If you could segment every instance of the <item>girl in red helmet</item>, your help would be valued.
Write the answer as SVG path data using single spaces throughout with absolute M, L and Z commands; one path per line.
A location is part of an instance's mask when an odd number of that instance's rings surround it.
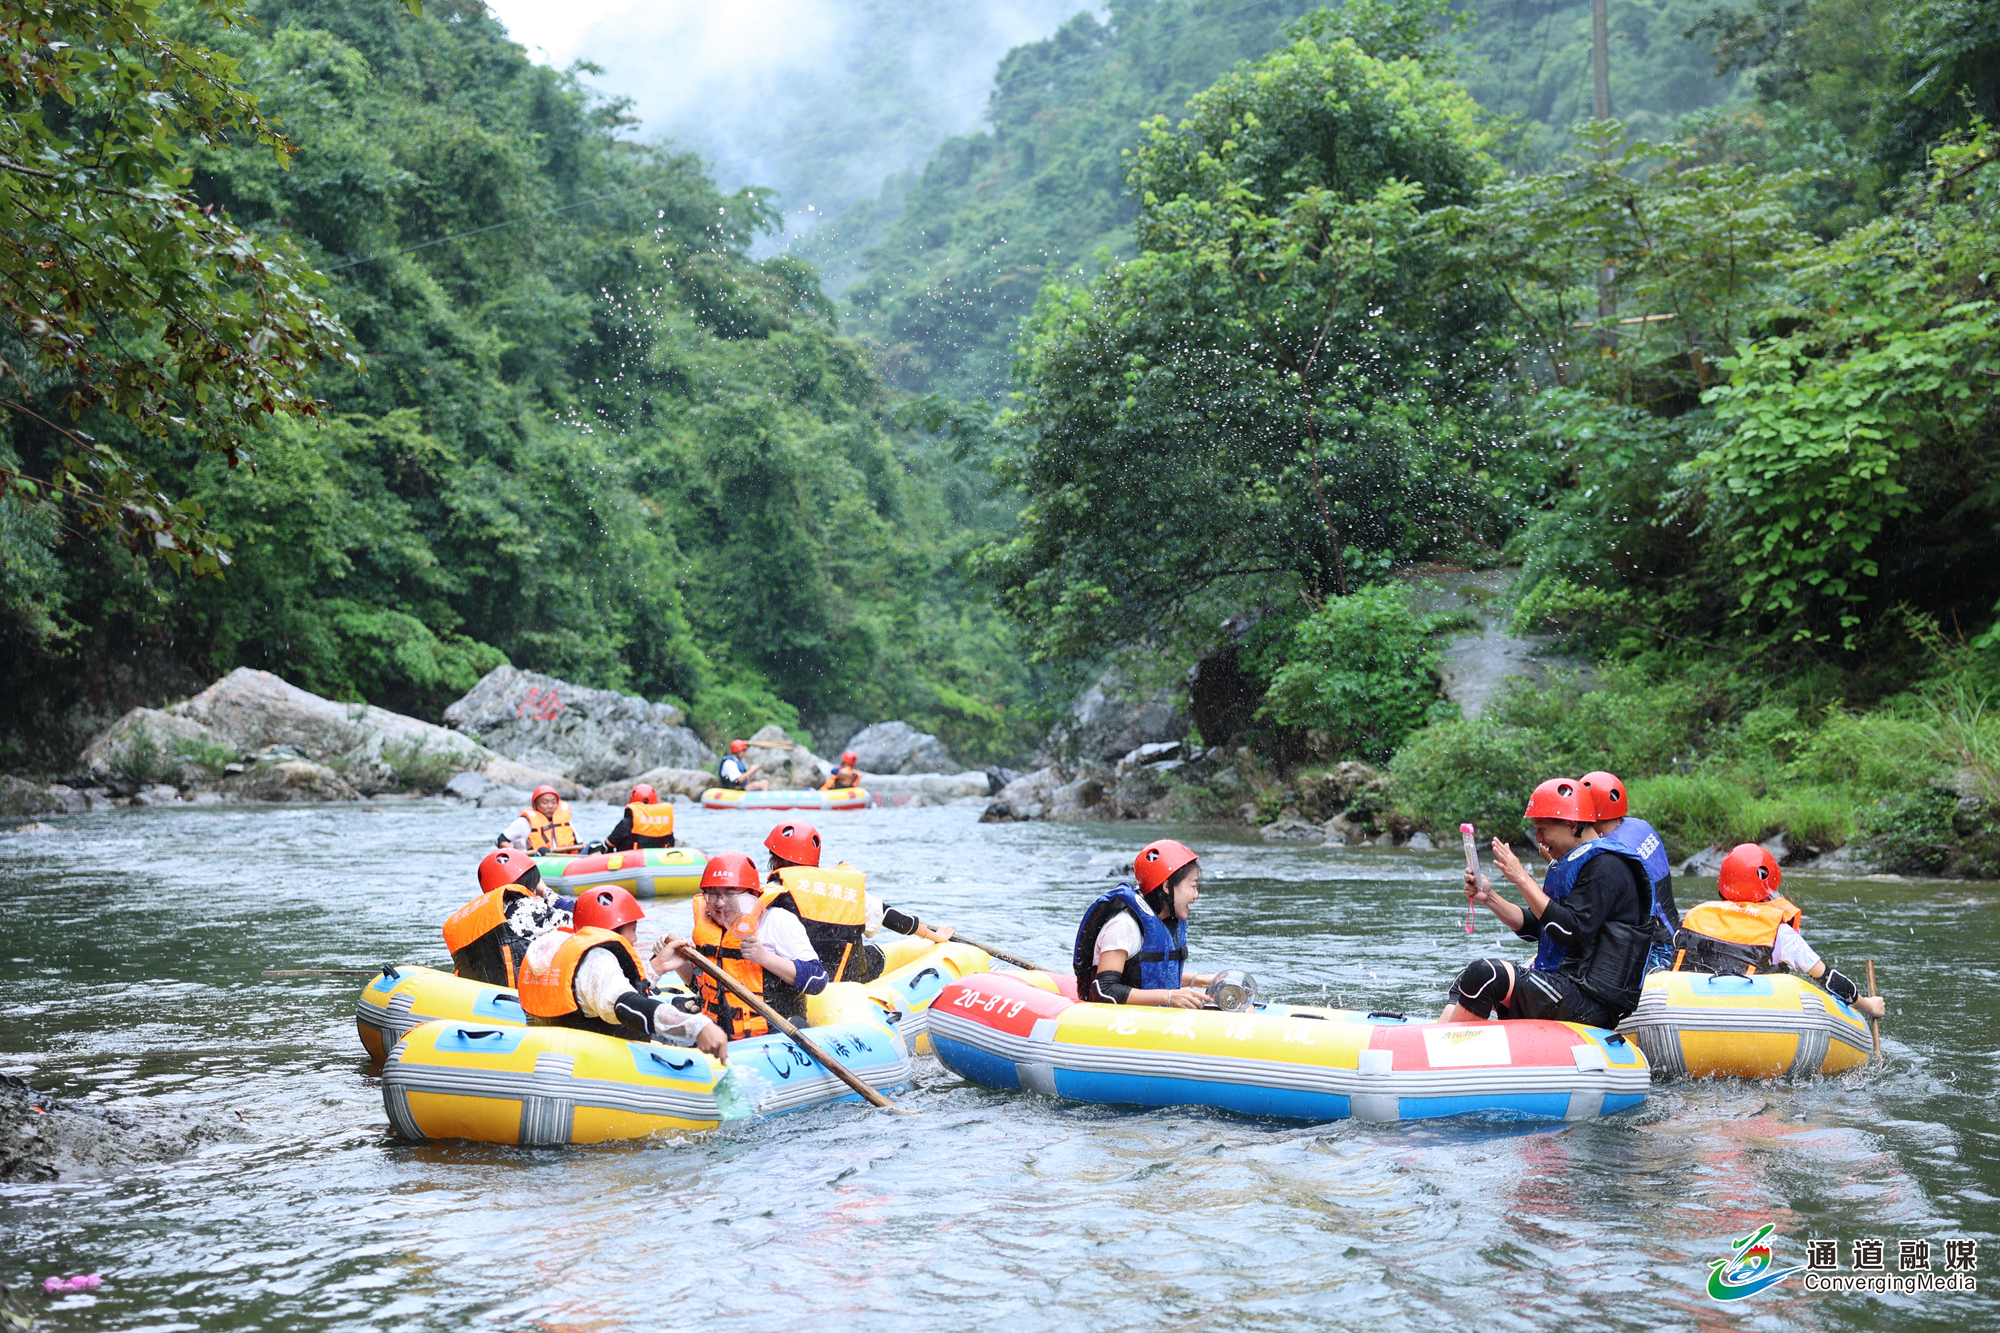
M 1185 974 L 1188 919 L 1199 892 L 1198 855 L 1179 841 L 1163 839 L 1147 845 L 1134 858 L 1136 886 L 1121 884 L 1097 898 L 1087 910 L 1078 931 L 1072 960 L 1080 997 L 1089 1002 L 1150 1005 L 1194 1009 L 1204 1008 L 1210 977 Z
M 672 802 L 662 802 L 657 791 L 651 784 L 639 783 L 632 787 L 621 820 L 606 837 L 605 844 L 611 851 L 624 851 L 645 848 L 670 848 L 677 845 L 674 829 L 675 811 Z
M 769 853 L 767 884 L 777 884 L 785 893 L 773 902 L 799 917 L 824 967 L 834 981 L 870 982 L 882 975 L 886 961 L 883 951 L 865 940 L 883 928 L 944 943 L 954 935 L 951 927 L 932 927 L 867 893 L 865 874 L 843 861 L 829 869 L 822 868 L 821 836 L 815 826 L 803 820 L 786 820 L 773 828 L 764 843 Z
M 820 790 L 836 790 L 856 787 L 860 785 L 860 774 L 857 766 L 859 757 L 855 751 L 847 750 L 842 753 L 839 764 L 822 784 Z
M 1491 852 L 1504 877 L 1523 893 L 1526 908 L 1500 897 L 1486 877 L 1468 868 L 1464 875 L 1468 900 L 1487 906 L 1501 922 L 1538 947 L 1533 966 L 1524 970 L 1498 957 L 1474 960 L 1456 978 L 1440 1020 L 1542 1018 L 1613 1028 L 1637 1006 L 1650 946 L 1650 887 L 1642 864 L 1623 846 L 1597 836 L 1595 801 L 1578 780 L 1558 778 L 1541 783 L 1533 792 L 1523 815 L 1532 822 L 1538 847 L 1550 863 L 1546 886 L 1535 882 L 1503 839 L 1494 838 Z
M 764 887 L 750 858 L 739 853 L 722 853 L 708 860 L 695 902 L 692 941 L 682 941 L 670 934 L 662 943 L 655 960 L 699 987 L 706 1014 L 730 1040 L 768 1032 L 767 1020 L 681 957 L 688 950 L 704 955 L 785 1018 L 799 1023 L 805 1020 L 805 998 L 825 990 L 829 978 L 796 914 L 775 903 L 784 890 Z
M 749 764 L 746 758 L 748 743 L 740 738 L 730 741 L 729 751 L 719 762 L 717 772 L 717 786 L 729 790 L 760 791 L 769 789 L 769 781 L 755 777 L 761 770 L 761 765 Z
M 530 803 L 496 840 L 496 847 L 512 847 L 538 853 L 573 854 L 581 851 L 573 828 L 570 807 L 554 786 L 541 785 L 532 792 Z
M 1676 965 L 1720 975 L 1746 975 L 1761 971 L 1786 970 L 1809 976 L 1842 1002 L 1878 1020 L 1886 1013 L 1886 1001 L 1880 997 L 1862 997 L 1853 981 L 1825 963 L 1797 929 L 1803 913 L 1780 893 L 1783 873 L 1774 856 L 1761 845 L 1741 843 L 1724 858 L 1718 876 L 1719 899 L 1698 904 L 1685 915 L 1674 943 L 1682 955 Z
M 553 899 L 528 853 L 507 847 L 488 853 L 477 870 L 482 894 L 456 911 L 443 925 L 443 935 L 454 964 L 455 975 L 486 984 L 512 988 L 524 956 L 535 939 L 570 924 L 569 903 Z
M 692 1045 L 717 1059 L 726 1056 L 726 1037 L 706 1016 L 696 995 L 655 993 L 652 982 L 664 974 L 670 949 L 664 940 L 644 962 L 637 951 L 637 928 L 645 912 L 629 892 L 617 886 L 595 886 L 580 893 L 574 905 L 572 927 L 542 936 L 530 946 L 521 967 L 516 990 L 531 1025 L 563 1026 L 638 1041 L 658 1040 L 679 1045 Z

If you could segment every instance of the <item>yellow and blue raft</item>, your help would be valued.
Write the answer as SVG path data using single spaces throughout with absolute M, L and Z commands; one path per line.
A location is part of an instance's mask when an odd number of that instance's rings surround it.
M 1617 1029 L 1640 1045 L 1657 1077 L 1796 1077 L 1836 1073 L 1867 1063 L 1872 1044 L 1865 1017 L 1806 978 L 1785 972 L 1747 976 L 1713 976 L 1698 972 L 1662 971 L 1647 976 L 1637 1008 Z

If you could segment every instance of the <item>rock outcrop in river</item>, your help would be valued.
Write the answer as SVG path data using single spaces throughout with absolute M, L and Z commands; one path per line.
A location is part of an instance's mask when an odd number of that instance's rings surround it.
M 365 704 L 343 704 L 317 696 L 265 671 L 240 667 L 191 699 L 163 710 L 136 708 L 127 713 L 84 752 L 82 766 L 96 793 L 152 803 L 177 797 L 268 801 L 348 799 L 402 789 L 437 790 L 456 772 L 472 771 L 509 788 L 529 788 L 548 781 L 570 796 L 581 794 L 577 785 L 564 776 L 525 766 L 446 728 Z
M 856 752 L 858 769 L 866 773 L 886 775 L 952 773 L 954 768 L 942 744 L 935 735 L 919 732 L 906 721 L 894 720 L 873 724 L 852 735 L 843 748 Z
M 246 1140 L 252 1137 L 241 1125 L 219 1114 L 146 1108 L 141 1104 L 65 1103 L 13 1077 L 0 1075 L 0 1183 L 33 1183 L 80 1175 L 96 1175 L 140 1163 L 174 1160 L 214 1143 Z
M 445 709 L 445 724 L 477 743 L 536 770 L 561 774 L 591 787 L 662 767 L 693 770 L 712 769 L 717 759 L 685 723 L 680 708 L 609 690 L 592 689 L 511 666 L 502 666 L 487 674 L 470 692 Z

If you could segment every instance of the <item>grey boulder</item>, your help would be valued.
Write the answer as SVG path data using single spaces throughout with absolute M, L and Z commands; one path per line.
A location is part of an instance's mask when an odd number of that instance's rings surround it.
M 1057 756 L 1072 755 L 1081 760 L 1113 765 L 1132 751 L 1151 744 L 1183 740 L 1191 727 L 1180 691 L 1170 687 L 1146 692 L 1132 685 L 1114 667 L 1083 693 L 1049 733 L 1048 748 Z
M 449 706 L 443 715 L 447 726 L 520 763 L 539 770 L 559 772 L 585 786 L 593 786 L 659 767 L 702 768 L 713 765 L 714 757 L 685 723 L 681 709 L 615 691 L 589 688 L 511 666 L 502 666 L 487 674 L 469 693 Z
M 956 769 L 936 736 L 919 732 L 904 720 L 876 723 L 851 736 L 844 748 L 856 752 L 858 768 L 865 773 L 889 775 L 954 773 Z

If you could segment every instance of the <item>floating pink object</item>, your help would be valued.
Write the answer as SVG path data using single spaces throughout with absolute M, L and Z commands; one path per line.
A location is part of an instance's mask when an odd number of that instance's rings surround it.
M 50 1295 L 58 1295 L 89 1291 L 98 1287 L 104 1279 L 98 1274 L 72 1276 L 67 1278 L 50 1277 L 45 1279 L 43 1283 L 44 1291 Z

